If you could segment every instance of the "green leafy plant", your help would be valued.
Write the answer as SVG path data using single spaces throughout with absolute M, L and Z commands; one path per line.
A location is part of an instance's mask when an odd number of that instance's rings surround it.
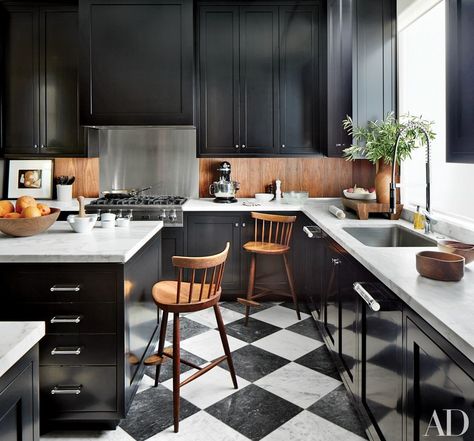
M 375 164 L 382 159 L 387 165 L 392 163 L 393 151 L 398 133 L 405 128 L 409 127 L 404 135 L 400 138 L 396 161 L 399 164 L 406 159 L 411 157 L 411 152 L 416 148 L 426 145 L 426 140 L 420 127 L 423 127 L 428 133 L 430 140 L 435 140 L 435 134 L 432 129 L 434 123 L 409 114 L 403 115 L 397 120 L 393 112 L 388 114 L 382 121 L 369 121 L 367 127 L 355 127 L 353 121 L 349 116 L 343 122 L 343 127 L 353 138 L 354 144 L 343 150 L 344 157 L 348 160 L 360 159 L 362 157 L 368 160 Z

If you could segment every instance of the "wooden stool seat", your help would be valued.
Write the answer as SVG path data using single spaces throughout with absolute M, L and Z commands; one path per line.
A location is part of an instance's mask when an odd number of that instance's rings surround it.
M 213 287 L 207 284 L 194 283 L 192 287 L 190 282 L 181 282 L 179 302 L 176 302 L 178 289 L 178 281 L 160 281 L 153 286 L 152 291 L 152 296 L 156 304 L 160 309 L 172 312 L 185 312 L 196 311 L 210 307 L 218 302 L 221 294 L 221 288 L 218 289 L 215 295 L 211 295 L 208 299 L 207 294 Z M 191 300 L 189 303 L 189 295 L 192 290 Z
M 176 256 L 172 258 L 173 264 L 178 270 L 178 276 L 177 281 L 161 281 L 155 284 L 152 289 L 152 296 L 157 307 L 163 311 L 161 322 L 159 342 L 157 352 L 147 357 L 145 365 L 156 365 L 155 382 L 155 388 L 158 384 L 161 366 L 167 357 L 173 360 L 173 409 L 174 431 L 178 433 L 179 427 L 180 399 L 180 388 L 204 374 L 223 362 L 227 361 L 234 388 L 238 389 L 238 385 L 224 324 L 218 303 L 222 291 L 221 286 L 225 265 L 230 247 L 230 243 L 227 243 L 226 248 L 220 253 L 213 256 L 197 257 L 188 257 Z M 181 358 L 180 349 L 180 313 L 200 311 L 211 307 L 214 309 L 217 324 L 223 348 L 224 354 L 204 366 L 200 366 L 188 360 Z M 173 313 L 173 348 L 164 348 L 169 312 Z M 180 382 L 180 367 L 181 363 L 196 369 L 195 373 Z
M 259 303 L 255 301 L 271 294 L 292 298 L 298 319 L 301 319 L 299 308 L 297 295 L 295 291 L 293 277 L 289 262 L 287 255 L 290 249 L 290 242 L 294 224 L 296 220 L 296 216 L 286 216 L 252 212 L 250 216 L 255 219 L 254 240 L 244 244 L 243 249 L 251 254 L 250 265 L 249 280 L 246 298 L 238 298 L 237 300 L 245 306 L 245 323 L 247 326 L 250 311 L 250 307 L 259 306 Z M 257 262 L 256 256 L 259 255 L 280 255 L 283 257 L 290 293 L 284 292 L 278 292 L 262 287 L 257 288 L 255 283 Z
M 243 245 L 243 247 L 246 251 L 259 254 L 263 254 L 278 255 L 283 254 L 289 251 L 290 247 L 285 245 L 272 243 L 268 242 L 259 242 L 251 241 Z

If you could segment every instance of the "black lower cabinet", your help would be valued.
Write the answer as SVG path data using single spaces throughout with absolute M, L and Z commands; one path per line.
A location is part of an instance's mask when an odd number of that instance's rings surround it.
M 407 441 L 430 440 L 441 439 L 465 441 L 474 440 L 474 366 L 472 360 L 469 360 L 439 334 L 428 326 L 424 321 L 409 313 L 406 318 L 406 356 L 407 362 L 406 371 L 407 391 L 406 404 L 406 417 Z
M 27 353 L 0 378 L 0 439 L 3 441 L 39 441 L 39 398 L 38 394 L 39 390 L 38 371 L 38 348 L 37 345 Z
M 41 412 L 41 432 L 60 427 L 70 428 L 76 426 L 114 428 L 127 413 L 144 372 L 144 360 L 155 347 L 157 336 L 157 310 L 151 295 L 151 287 L 158 281 L 161 264 L 161 237 L 160 233 L 152 239 L 125 264 L 113 263 L 61 263 L 15 264 L 1 263 L 0 276 L 4 282 L 3 305 L 0 311 L 0 320 L 37 320 L 46 322 L 46 335 L 39 344 L 39 365 Z
M 161 259 L 162 263 L 161 265 L 160 280 L 171 280 L 175 279 L 177 275 L 172 263 L 172 256 L 180 256 L 185 254 L 184 247 L 184 228 L 166 227 L 162 229 Z

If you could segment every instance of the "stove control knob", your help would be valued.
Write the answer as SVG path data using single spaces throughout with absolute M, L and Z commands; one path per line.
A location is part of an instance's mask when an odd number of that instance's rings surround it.
M 167 215 L 166 216 L 166 211 L 163 209 L 161 212 L 160 216 L 159 214 L 159 219 L 163 221 L 164 220 L 166 219 Z
M 175 222 L 177 218 L 177 214 L 175 209 L 173 209 L 170 214 L 169 217 L 170 222 Z

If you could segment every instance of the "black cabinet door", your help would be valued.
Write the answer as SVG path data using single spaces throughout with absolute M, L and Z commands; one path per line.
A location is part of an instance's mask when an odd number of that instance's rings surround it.
M 329 349 L 337 353 L 339 344 L 339 267 L 342 263 L 339 253 L 327 245 L 324 269 L 325 282 L 324 283 L 324 295 L 322 301 L 322 311 L 323 331 L 326 343 Z
M 79 123 L 78 90 L 78 54 L 79 36 L 77 7 L 45 7 L 40 9 L 40 42 L 41 46 L 40 63 L 40 81 L 42 85 L 40 96 L 40 105 L 41 109 L 40 118 L 40 153 L 51 155 L 73 155 L 80 156 L 84 155 L 84 138 Z
M 81 124 L 119 124 L 123 125 L 162 124 L 193 124 L 193 5 L 191 0 L 145 0 L 138 2 L 127 0 L 82 0 L 80 5 L 81 59 L 80 68 Z
M 240 152 L 240 110 L 239 61 L 239 6 L 200 6 L 199 11 L 199 68 L 198 72 L 199 78 L 199 136 L 198 143 L 201 154 L 210 155 L 221 154 L 232 154 Z
M 310 154 L 319 153 L 320 147 L 320 88 L 321 74 L 320 70 L 321 18 L 320 6 L 292 6 L 280 6 L 280 141 L 281 145 L 279 152 L 283 154 Z
M 176 271 L 172 263 L 172 257 L 177 256 L 184 255 L 184 228 L 165 227 L 162 231 L 161 256 L 161 265 L 160 280 L 175 280 L 177 276 Z
M 327 42 L 328 46 L 327 63 L 327 125 L 328 129 L 327 142 L 327 156 L 342 157 L 342 150 L 351 145 L 351 138 L 343 128 L 342 122 L 348 115 L 352 116 L 352 83 L 353 5 L 352 0 L 329 0 L 327 4 Z
M 3 111 L 3 141 L 4 153 L 8 154 L 12 153 L 29 155 L 39 153 L 39 51 L 38 30 L 38 8 L 25 6 L 15 6 L 9 8 L 4 17 L 5 28 L 4 33 L 4 64 L 3 101 L 2 105 Z
M 383 441 L 401 441 L 403 436 L 403 323 L 402 302 L 380 283 L 361 283 L 362 288 L 366 290 L 380 305 L 380 311 L 375 311 L 361 298 L 358 304 L 358 318 L 357 327 L 359 338 L 359 369 L 360 403 L 368 420 L 367 425 L 369 431 L 372 435 L 372 439 L 379 439 Z
M 227 242 L 231 242 L 231 246 L 226 265 L 222 286 L 224 296 L 226 288 L 230 291 L 235 291 L 241 289 L 241 219 L 240 215 L 230 214 L 187 214 L 186 233 L 186 252 L 188 256 L 201 256 L 212 255 L 222 251 L 225 247 Z
M 240 64 L 241 132 L 240 141 L 241 152 L 251 154 L 278 152 L 278 91 L 279 62 L 278 49 L 278 6 L 246 6 L 240 8 Z
M 474 439 L 474 405 L 474 370 L 471 361 L 467 359 L 435 331 L 425 323 L 419 322 L 409 316 L 406 321 L 407 399 L 406 397 L 407 441 L 436 440 L 444 438 L 452 440 L 466 441 Z
M 472 1 L 466 0 L 448 0 L 446 4 L 447 20 L 447 43 L 446 47 L 447 67 L 446 85 L 447 89 L 447 145 L 446 158 L 448 162 L 474 163 L 474 147 L 471 142 L 474 135 L 474 109 L 472 105 L 474 101 L 474 85 L 472 81 L 472 73 L 474 69 L 474 58 L 472 50 L 472 42 L 474 38 L 474 30 L 473 26 L 474 16 L 474 5 Z

